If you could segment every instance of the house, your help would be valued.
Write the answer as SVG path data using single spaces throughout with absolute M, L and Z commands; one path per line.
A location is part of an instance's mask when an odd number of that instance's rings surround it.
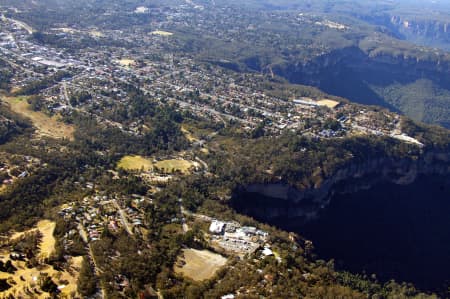
M 19 252 L 12 252 L 10 255 L 10 259 L 14 261 L 18 260 L 23 261 L 25 260 L 26 256 L 23 254 Z
M 22 173 L 18 175 L 18 178 L 26 178 L 24 177 L 28 176 L 28 172 L 27 171 L 23 171 Z
M 274 254 L 272 250 L 268 247 L 264 247 L 263 252 L 262 250 L 262 255 L 265 256 L 273 256 Z
M 145 288 L 145 290 L 140 292 L 139 294 L 139 298 L 142 299 L 155 299 L 159 298 L 158 294 L 154 289 L 154 288 L 149 285 L 146 285 Z
M 302 97 L 302 98 L 293 100 L 294 104 L 301 105 L 311 106 L 315 106 L 315 107 L 319 106 L 319 104 L 311 99 L 311 98 Z
M 218 234 L 222 234 L 224 230 L 225 226 L 225 223 L 221 221 L 216 220 L 212 220 L 211 224 L 210 225 L 209 230 L 211 233 Z

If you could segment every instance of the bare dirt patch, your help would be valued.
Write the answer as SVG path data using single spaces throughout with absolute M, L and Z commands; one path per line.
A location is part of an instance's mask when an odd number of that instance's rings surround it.
M 340 103 L 340 102 L 332 100 L 327 99 L 323 99 L 316 102 L 321 106 L 325 106 L 329 108 L 333 109 L 339 105 Z
M 184 249 L 182 254 L 179 258 L 175 267 L 175 272 L 182 274 L 196 281 L 199 281 L 207 279 L 212 278 L 216 272 L 218 270 L 226 264 L 227 259 L 220 255 L 207 250 Z

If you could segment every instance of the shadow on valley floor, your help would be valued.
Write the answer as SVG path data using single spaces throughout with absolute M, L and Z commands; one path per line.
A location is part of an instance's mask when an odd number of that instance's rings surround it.
M 259 212 L 252 213 L 256 207 L 271 200 L 271 204 L 286 205 L 286 213 L 291 214 L 296 205 L 288 204 L 285 200 L 264 198 L 254 193 L 244 193 L 233 201 L 236 209 L 260 220 L 290 231 L 294 231 L 313 241 L 319 258 L 334 259 L 338 269 L 343 269 L 358 273 L 375 274 L 380 281 L 394 279 L 399 282 L 411 282 L 424 291 L 442 291 L 448 288 L 450 272 L 450 180 L 446 177 L 420 177 L 414 184 L 404 186 L 387 183 L 381 183 L 369 189 L 351 194 L 333 196 L 330 205 L 321 211 L 318 219 L 305 224 L 299 219 L 282 216 L 270 219 L 264 219 Z

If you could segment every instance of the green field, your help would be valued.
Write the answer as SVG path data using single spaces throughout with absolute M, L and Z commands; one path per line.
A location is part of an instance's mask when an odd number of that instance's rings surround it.
M 126 170 L 141 170 L 148 171 L 152 170 L 156 167 L 159 172 L 168 173 L 178 171 L 184 174 L 189 173 L 191 168 L 196 164 L 193 162 L 181 159 L 172 159 L 164 160 L 153 163 L 151 159 L 145 158 L 141 156 L 135 155 L 137 156 L 124 156 L 118 163 L 117 167 Z
M 125 170 L 139 170 L 143 169 L 145 171 L 151 170 L 153 169 L 153 165 L 152 161 L 141 156 L 124 156 L 118 163 L 118 168 L 121 168 Z
M 160 170 L 165 170 L 162 172 L 168 172 L 179 171 L 183 173 L 188 173 L 193 164 L 192 162 L 186 160 L 182 160 L 170 159 L 172 160 L 167 160 L 159 161 L 153 166 L 155 166 Z

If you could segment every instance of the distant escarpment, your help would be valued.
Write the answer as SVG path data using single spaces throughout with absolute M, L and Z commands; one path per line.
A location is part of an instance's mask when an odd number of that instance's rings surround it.
M 429 52 L 420 53 L 417 49 L 412 51 L 386 47 L 369 40 L 364 40 L 357 46 L 344 48 L 332 51 L 309 60 L 297 61 L 272 65 L 270 71 L 294 83 L 315 86 L 328 93 L 347 98 L 355 102 L 364 104 L 384 106 L 396 112 L 401 112 L 415 120 L 438 124 L 446 127 L 450 127 L 450 78 L 449 74 L 450 64 L 450 59 L 444 54 Z
M 302 189 L 284 182 L 256 183 L 243 186 L 236 191 L 230 203 L 238 212 L 251 216 L 258 220 L 298 234 L 312 241 L 318 255 L 325 259 L 334 259 L 338 268 L 357 273 L 375 274 L 380 281 L 386 282 L 391 280 L 411 282 L 422 290 L 431 291 L 447 295 L 450 264 L 447 256 L 450 249 L 450 220 L 448 216 L 450 212 L 450 151 L 431 151 L 416 159 L 409 158 L 397 159 L 382 157 L 372 157 L 359 162 L 353 161 L 336 170 L 322 181 L 320 185 Z
M 321 210 L 327 207 L 334 194 L 348 194 L 371 188 L 379 183 L 388 182 L 401 185 L 413 184 L 419 176 L 429 176 L 450 177 L 450 152 L 428 152 L 418 159 L 395 159 L 374 157 L 364 162 L 350 163 L 346 166 L 338 170 L 332 175 L 324 179 L 321 185 L 301 190 L 283 182 L 262 184 L 258 183 L 249 184 L 236 190 L 231 204 L 240 212 L 252 216 L 259 220 L 269 222 L 279 219 L 301 221 L 306 222 L 316 218 Z
M 444 50 L 450 50 L 450 20 L 449 15 L 432 13 L 431 16 L 425 15 L 418 16 L 416 15 L 384 14 L 374 15 L 357 15 L 357 17 L 369 23 L 386 27 L 398 38 L 414 43 L 425 46 L 440 48 Z
M 429 19 L 422 19 L 422 20 L 412 17 L 412 18 L 395 15 L 390 17 L 390 23 L 397 28 L 399 32 L 407 36 L 407 39 L 412 40 L 414 39 L 417 40 L 423 39 L 424 42 L 431 46 L 431 45 L 444 44 L 450 42 L 450 19 L 445 20 Z

